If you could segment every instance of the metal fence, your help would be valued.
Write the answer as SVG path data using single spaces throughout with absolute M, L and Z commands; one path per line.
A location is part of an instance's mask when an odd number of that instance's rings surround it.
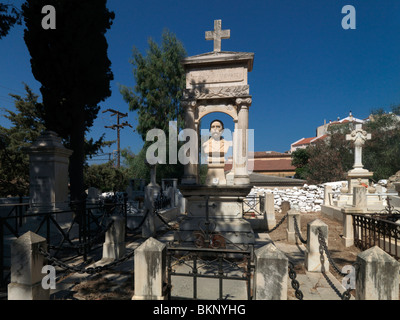
M 98 237 L 104 235 L 105 224 L 108 217 L 117 213 L 126 217 L 126 208 L 125 204 L 118 204 L 109 202 L 96 205 L 88 205 L 85 209 L 85 213 L 82 217 L 74 210 L 59 211 L 39 213 L 29 213 L 28 205 L 10 205 L 10 210 L 8 215 L 0 218 L 0 286 L 6 285 L 10 275 L 11 242 L 26 232 L 31 231 L 45 238 L 47 242 L 48 247 L 53 250 L 53 256 L 57 256 L 62 249 L 68 249 L 73 251 L 75 255 L 82 255 L 85 261 L 92 246 L 98 241 L 102 241 Z M 68 221 L 68 224 L 62 223 L 59 221 Z
M 353 214 L 354 240 L 354 245 L 362 250 L 366 250 L 374 246 L 378 246 L 383 250 L 397 259 L 400 259 L 399 237 L 400 233 L 400 225 L 395 222 L 389 220 L 389 216 L 373 215 L 370 216 Z

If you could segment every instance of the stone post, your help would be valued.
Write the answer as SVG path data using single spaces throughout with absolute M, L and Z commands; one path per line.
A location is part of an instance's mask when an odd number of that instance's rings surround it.
M 29 231 L 11 243 L 11 282 L 8 286 L 8 300 L 49 300 L 50 294 L 50 289 L 43 289 L 42 284 L 42 280 L 45 274 L 42 274 L 42 267 L 46 264 L 46 260 L 43 255 L 39 252 L 39 247 L 42 247 L 45 251 L 47 246 L 46 239 L 30 231 Z
M 105 241 L 103 245 L 103 259 L 109 259 L 116 260 L 122 257 L 125 253 L 125 247 L 126 249 L 125 240 L 125 219 L 120 216 L 113 216 L 111 219 L 114 221 L 110 228 L 105 235 Z
M 166 282 L 166 245 L 151 237 L 135 250 L 134 257 L 134 295 L 131 300 L 164 300 L 166 296 L 164 289 L 164 285 Z
M 255 251 L 255 266 L 253 288 L 253 298 L 256 300 L 287 300 L 288 280 L 288 257 L 271 243 L 260 248 Z
M 276 226 L 275 210 L 274 203 L 274 195 L 271 193 L 265 193 L 264 198 L 265 196 L 264 203 L 265 201 L 264 206 L 265 214 L 267 222 L 268 230 L 270 230 Z
M 325 185 L 324 188 L 324 204 L 325 206 L 329 206 L 333 204 L 331 202 L 333 187 L 329 185 Z
M 395 259 L 378 247 L 376 246 L 364 251 L 357 256 L 358 269 L 356 273 L 356 300 L 399 300 L 399 264 Z
M 287 225 L 287 239 L 289 243 L 297 243 L 297 238 L 294 218 L 296 218 L 299 229 L 300 231 L 301 221 L 300 217 L 300 213 L 301 212 L 296 209 L 293 208 L 288 211 L 288 215 L 287 220 L 288 218 Z
M 323 253 L 324 259 L 324 265 L 321 264 L 320 243 L 318 237 L 318 229 L 322 229 L 322 234 L 324 238 L 327 246 L 328 244 L 328 226 L 318 218 L 307 224 L 307 242 L 305 258 L 305 266 L 308 272 L 325 272 L 329 271 L 329 262 L 325 252 Z

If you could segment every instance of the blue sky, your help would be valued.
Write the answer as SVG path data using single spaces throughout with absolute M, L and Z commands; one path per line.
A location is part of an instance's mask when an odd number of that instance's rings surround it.
M 254 130 L 254 151 L 287 151 L 292 143 L 302 138 L 315 136 L 317 127 L 327 121 L 348 116 L 350 109 L 356 118 L 366 118 L 371 110 L 382 107 L 389 112 L 391 105 L 400 103 L 400 0 L 301 0 L 195 1 L 191 0 L 181 1 L 160 0 L 144 1 L 109 0 L 108 8 L 117 14 L 112 27 L 106 34 L 109 46 L 108 53 L 115 79 L 111 84 L 112 96 L 100 104 L 101 110 L 90 133 L 95 139 L 106 133 L 106 140 L 116 140 L 116 131 L 103 127 L 115 124 L 116 118 L 101 111 L 111 108 L 130 115 L 125 119 L 135 127 L 137 122 L 135 113 L 130 112 L 119 91 L 119 84 L 134 86 L 131 59 L 134 45 L 144 54 L 149 36 L 159 43 L 164 27 L 172 31 L 183 44 L 189 56 L 212 51 L 214 43 L 205 40 L 205 31 L 213 30 L 213 20 L 222 19 L 222 29 L 230 29 L 232 38 L 222 41 L 222 51 L 255 52 L 253 71 L 249 75 L 250 93 L 253 99 L 249 117 L 249 127 Z M 24 94 L 24 81 L 39 95 L 40 85 L 31 74 L 30 57 L 23 39 L 23 26 L 16 26 L 0 43 L 0 108 L 14 109 L 9 93 Z M 128 127 L 121 131 L 121 148 L 129 147 L 134 152 L 139 152 L 143 144 L 140 137 Z M 356 10 L 356 30 L 343 30 L 341 23 L 344 16 L 341 12 L 344 5 L 353 5 Z M 0 110 L 0 125 L 8 127 L 9 123 L 4 119 L 4 112 Z M 229 118 L 219 116 L 232 131 L 234 127 Z M 202 124 L 202 128 L 206 128 L 213 117 L 208 117 Z M 109 152 L 116 149 L 116 144 L 103 150 Z M 19 6 L 24 0 L 11 1 Z

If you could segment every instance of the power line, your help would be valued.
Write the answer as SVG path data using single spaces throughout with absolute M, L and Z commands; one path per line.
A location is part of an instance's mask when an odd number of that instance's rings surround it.
M 112 112 L 111 116 L 113 116 L 117 115 L 117 124 L 115 124 L 111 126 L 105 126 L 105 128 L 113 129 L 113 130 L 117 129 L 117 168 L 120 168 L 120 151 L 121 153 L 120 146 L 120 129 L 122 129 L 127 126 L 133 128 L 126 120 L 124 123 L 120 123 L 120 119 L 121 119 L 128 116 L 127 112 L 125 114 L 113 109 L 108 109 L 104 111 L 101 113 Z

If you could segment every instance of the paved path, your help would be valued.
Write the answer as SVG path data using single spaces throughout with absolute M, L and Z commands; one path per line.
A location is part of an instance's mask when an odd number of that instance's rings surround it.
M 341 283 L 330 273 L 323 274 L 304 271 L 302 272 L 297 272 L 297 280 L 300 285 L 300 289 L 304 295 L 303 300 L 341 300 L 340 296 L 345 290 Z M 111 287 L 107 290 L 119 290 L 122 284 L 132 283 L 132 274 L 133 264 L 132 258 L 119 265 L 102 277 L 108 280 Z M 87 280 L 96 279 L 96 275 L 80 274 L 76 273 L 70 275 L 57 284 L 57 288 L 53 293 L 52 297 L 55 299 L 62 299 L 69 296 L 75 285 Z M 175 299 L 189 299 L 193 297 L 193 279 L 190 277 L 184 277 L 172 276 L 172 297 Z M 223 285 L 223 298 L 230 300 L 247 300 L 246 281 L 224 280 Z M 295 266 L 304 264 L 305 247 L 302 245 L 292 245 L 281 242 L 274 243 L 281 251 L 285 253 Z M 201 278 L 198 282 L 198 299 L 207 299 L 214 300 L 218 299 L 218 280 Z M 259 248 L 271 242 L 269 235 L 265 233 L 256 233 L 256 240 L 255 249 Z M 288 285 L 288 300 L 297 300 L 289 278 Z M 169 232 L 161 237 L 156 238 L 160 241 L 165 242 L 173 240 L 173 233 Z M 145 239 L 139 239 L 138 241 L 131 243 L 127 246 L 127 250 L 135 250 Z M 183 265 L 179 267 L 179 271 L 186 272 L 190 271 L 188 266 Z M 95 265 L 104 265 L 110 261 L 97 261 Z

